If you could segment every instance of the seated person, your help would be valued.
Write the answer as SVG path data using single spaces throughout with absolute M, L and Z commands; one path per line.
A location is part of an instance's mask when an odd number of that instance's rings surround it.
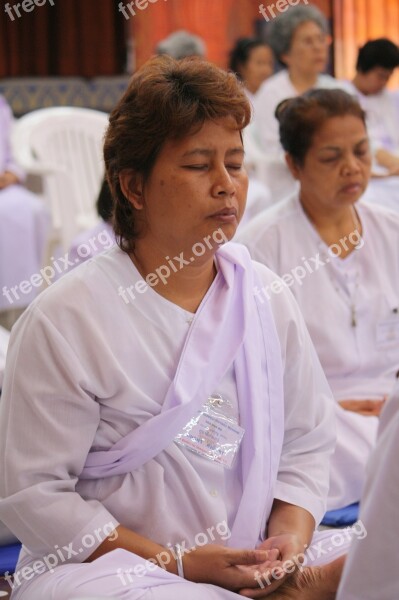
M 50 217 L 48 211 L 38 197 L 22 187 L 24 174 L 12 157 L 10 145 L 10 137 L 13 120 L 12 113 L 5 99 L 0 95 L 0 281 L 0 324 L 9 329 L 13 323 L 38 293 L 39 289 L 30 283 L 31 277 L 37 274 L 42 266 L 50 223 Z
M 366 484 L 361 504 L 360 522 L 365 535 L 354 536 L 347 558 L 343 556 L 324 566 L 315 568 L 306 568 L 299 572 L 275 593 L 268 596 L 271 600 L 391 600 L 399 598 L 399 579 L 397 575 L 397 542 L 399 534 L 398 496 L 399 482 L 399 464 L 397 459 L 399 452 L 399 385 L 397 385 L 392 397 L 382 412 L 377 445 L 370 459 Z
M 253 263 L 245 247 L 229 243 L 244 211 L 247 187 L 241 132 L 250 119 L 250 105 L 235 76 L 201 60 L 156 57 L 143 66 L 133 77 L 124 96 L 111 114 L 104 149 L 106 169 L 115 204 L 114 225 L 118 245 L 81 265 L 41 294 L 19 321 L 11 335 L 0 413 L 0 518 L 24 544 L 13 583 L 14 600 L 68 599 L 85 596 L 128 599 L 228 599 L 260 592 L 255 575 L 298 555 L 315 539 L 330 546 L 331 532 L 313 532 L 323 515 L 327 493 L 329 460 L 335 443 L 332 397 L 297 305 L 288 290 L 268 303 L 260 303 L 254 293 L 254 285 L 269 285 L 275 277 L 265 266 Z M 125 303 L 120 296 L 129 290 L 131 302 Z
M 206 46 L 203 40 L 198 36 L 192 34 L 184 30 L 180 30 L 173 33 L 159 43 L 156 48 L 156 54 L 161 55 L 166 54 L 177 60 L 188 57 L 197 56 L 203 58 L 206 56 Z
M 262 40 L 257 38 L 240 38 L 236 43 L 230 54 L 229 69 L 234 72 L 243 83 L 245 91 L 250 101 L 254 102 L 257 93 L 262 83 L 272 75 L 274 71 L 274 54 L 272 48 Z
M 359 500 L 368 456 L 375 441 L 378 416 L 386 395 L 391 392 L 399 365 L 399 254 L 392 249 L 399 247 L 399 216 L 382 208 L 358 202 L 366 188 L 370 176 L 371 158 L 364 113 L 354 97 L 341 90 L 313 90 L 301 97 L 285 101 L 277 110 L 281 142 L 287 154 L 287 163 L 293 175 L 300 183 L 299 195 L 287 199 L 251 221 L 239 238 L 249 249 L 252 257 L 275 271 L 291 289 L 298 302 L 328 381 L 340 406 L 337 450 L 333 462 L 329 509 L 338 508 Z M 275 295 L 272 288 L 257 291 L 264 298 Z
M 355 95 L 366 113 L 367 121 L 367 126 L 373 153 L 378 164 L 388 169 L 388 174 L 399 174 L 399 116 L 393 95 L 385 88 L 394 71 L 399 65 L 399 47 L 388 39 L 383 38 L 367 42 L 359 51 L 356 68 L 356 74 L 352 82 L 346 82 L 346 89 L 350 93 Z
M 115 244 L 115 237 L 112 224 L 113 212 L 113 202 L 108 183 L 105 179 L 102 184 L 96 205 L 98 214 L 101 220 L 96 226 L 89 230 L 81 233 L 74 239 L 68 254 L 69 262 L 72 268 L 85 261 L 108 249 Z
M 295 7 L 291 7 L 284 13 L 279 14 L 268 26 L 268 42 L 272 48 L 279 62 L 283 65 L 284 69 L 267 79 L 260 89 L 256 96 L 254 104 L 255 112 L 255 124 L 259 143 L 264 152 L 271 156 L 283 156 L 278 133 L 278 122 L 275 116 L 275 110 L 277 106 L 283 99 L 301 94 L 314 87 L 337 87 L 337 81 L 329 75 L 323 74 L 327 66 L 329 41 L 329 32 L 327 20 L 324 16 L 316 7 L 300 5 Z

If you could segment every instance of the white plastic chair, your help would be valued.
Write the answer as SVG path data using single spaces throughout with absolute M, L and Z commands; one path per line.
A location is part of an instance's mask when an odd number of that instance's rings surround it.
M 11 141 L 14 157 L 28 174 L 41 175 L 43 182 L 43 191 L 44 199 L 52 212 L 53 238 L 61 243 L 65 251 L 69 248 L 71 241 L 80 231 L 93 227 L 98 221 L 95 203 L 104 175 L 104 167 L 102 153 L 103 138 L 108 122 L 108 114 L 89 109 L 70 107 L 57 107 L 32 111 L 15 122 Z

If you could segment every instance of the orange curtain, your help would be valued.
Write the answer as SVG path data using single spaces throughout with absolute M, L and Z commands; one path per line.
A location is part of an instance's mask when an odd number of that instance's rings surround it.
M 136 51 L 136 67 L 140 67 L 153 53 L 157 43 L 174 31 L 184 29 L 204 39 L 207 47 L 207 57 L 214 62 L 224 67 L 226 59 L 226 47 L 228 43 L 228 30 L 227 23 L 235 0 L 170 0 L 166 1 L 158 0 L 158 2 L 148 6 L 148 8 L 130 19 Z
M 348 79 L 354 76 L 358 50 L 366 41 L 382 37 L 387 37 L 397 44 L 399 43 L 399 0 L 334 0 L 334 28 L 335 50 L 335 77 Z M 399 74 L 394 74 L 390 83 L 390 87 L 397 87 L 399 83 Z

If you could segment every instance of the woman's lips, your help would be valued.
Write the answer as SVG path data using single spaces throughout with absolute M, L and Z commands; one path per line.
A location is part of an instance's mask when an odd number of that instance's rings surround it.
M 234 208 L 230 208 L 228 209 L 224 209 L 216 213 L 212 214 L 210 218 L 212 218 L 225 223 L 232 223 L 236 221 L 237 219 L 237 210 Z
M 362 190 L 362 185 L 359 183 L 355 183 L 351 184 L 347 184 L 349 185 L 343 187 L 341 191 L 345 193 L 351 194 L 355 194 L 361 192 Z

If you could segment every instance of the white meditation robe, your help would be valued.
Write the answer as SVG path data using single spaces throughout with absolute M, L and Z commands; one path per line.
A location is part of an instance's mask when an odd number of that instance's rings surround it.
M 236 517 L 239 502 L 244 491 L 241 479 L 242 458 L 229 470 L 173 443 L 134 472 L 98 479 L 80 478 L 89 450 L 108 449 L 159 410 L 175 370 L 194 316 L 148 288 L 143 292 L 142 279 L 127 254 L 114 247 L 66 275 L 38 297 L 13 328 L 0 407 L 0 498 L 0 518 L 25 544 L 17 569 L 13 600 L 68 599 L 79 596 L 101 595 L 110 598 L 229 598 L 235 595 L 215 586 L 191 584 L 158 568 L 124 585 L 116 573 L 144 563 L 143 559 L 123 550 L 114 551 L 89 564 L 77 564 L 89 557 L 101 540 L 86 546 L 81 540 L 93 538 L 94 531 L 104 531 L 104 526 L 122 524 L 164 546 L 185 540 L 191 546 L 197 534 L 225 521 L 230 527 Z M 304 507 L 319 522 L 325 510 L 329 458 L 335 444 L 330 392 L 297 305 L 288 291 L 270 302 L 280 347 L 283 369 L 284 405 L 273 406 L 283 443 L 276 481 L 269 481 L 276 498 Z M 23 569 L 66 545 L 76 550 L 76 555 L 59 562 L 54 571 L 23 578 Z M 243 407 L 237 393 L 235 368 L 231 366 L 214 392 L 230 400 L 233 413 L 239 421 Z M 261 265 L 255 266 L 261 280 L 266 286 L 275 276 Z M 224 289 L 225 284 L 220 270 L 210 290 Z M 216 543 L 229 544 L 224 536 L 216 536 Z M 345 552 L 345 545 L 334 550 L 339 553 Z M 259 530 L 259 542 L 266 533 Z M 264 521 L 269 516 L 264 506 Z
M 398 565 L 397 555 L 399 532 L 399 382 L 391 399 L 384 408 L 380 420 L 377 445 L 369 461 L 367 481 L 362 499 L 360 517 L 368 535 L 362 539 L 353 539 L 342 577 L 337 600 L 393 600 L 399 598 L 399 579 L 397 571 Z
M 270 156 L 274 156 L 283 157 L 283 152 L 279 139 L 279 131 L 278 122 L 274 115 L 277 107 L 280 102 L 286 99 L 298 96 L 298 92 L 290 80 L 288 69 L 283 69 L 266 80 L 257 93 L 254 102 L 255 127 L 258 141 L 262 150 Z M 315 88 L 333 88 L 342 87 L 342 84 L 332 77 L 323 73 L 318 78 Z
M 298 302 L 328 381 L 337 400 L 380 397 L 391 393 L 399 363 L 399 216 L 384 209 L 361 203 L 356 206 L 363 228 L 363 246 L 344 259 L 330 257 L 326 246 L 306 216 L 297 197 L 292 197 L 280 203 L 253 220 L 237 238 L 249 248 L 252 258 L 266 265 L 286 280 Z M 333 463 L 329 508 L 335 508 L 359 500 L 368 455 L 375 441 L 378 419 L 359 415 L 338 409 L 339 422 L 337 451 Z M 351 327 L 351 295 L 355 302 L 357 326 Z M 263 294 L 274 295 L 270 288 Z M 358 290 L 356 282 L 359 277 Z
M 399 153 L 399 114 L 395 98 L 389 90 L 385 89 L 377 94 L 365 95 L 360 92 L 351 81 L 343 81 L 341 83 L 346 91 L 357 98 L 361 106 L 366 113 L 367 124 L 367 128 L 371 144 L 373 150 L 382 149 L 395 153 Z
M 2 386 L 4 373 L 5 363 L 6 354 L 9 341 L 9 335 L 10 337 L 9 331 L 0 326 L 0 391 Z

